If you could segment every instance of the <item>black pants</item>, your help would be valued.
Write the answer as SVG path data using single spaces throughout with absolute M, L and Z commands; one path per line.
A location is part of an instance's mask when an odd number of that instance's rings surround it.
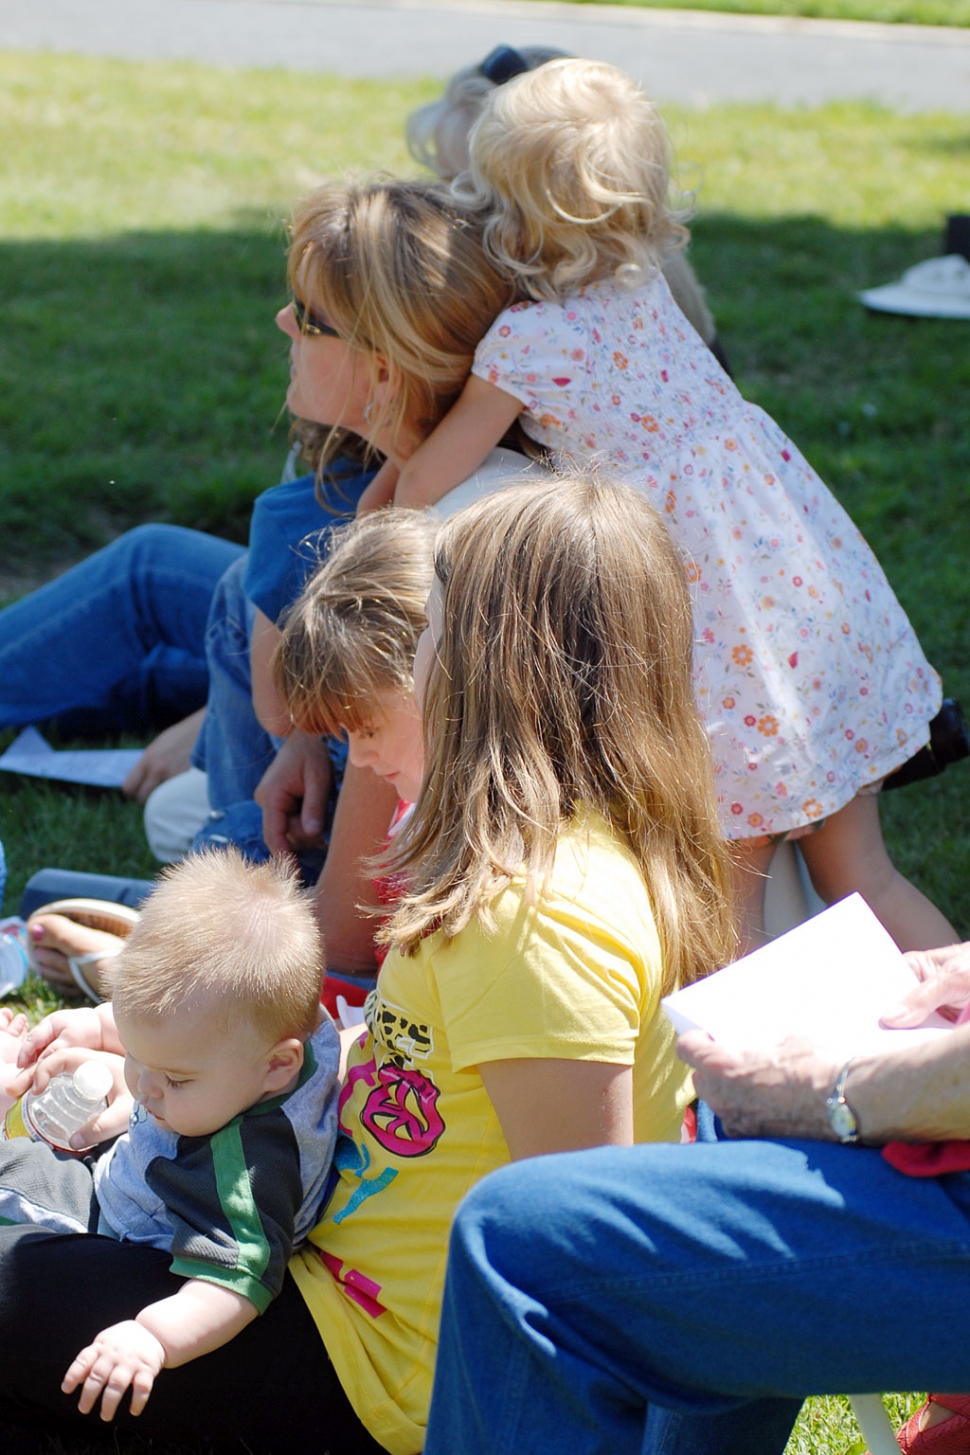
M 184 1281 L 169 1272 L 169 1256 L 161 1251 L 87 1234 L 63 1236 L 24 1226 L 0 1226 L 0 1424 L 11 1430 L 10 1448 L 21 1448 L 12 1431 L 40 1429 L 68 1440 L 80 1436 L 93 1442 L 114 1430 L 135 1432 L 154 1441 L 186 1444 L 255 1455 L 375 1455 L 382 1450 L 357 1419 L 342 1389 L 303 1298 L 289 1275 L 279 1299 L 226 1346 L 174 1370 L 161 1370 L 144 1413 L 133 1420 L 125 1402 L 109 1426 L 95 1412 L 83 1417 L 77 1411 L 78 1394 L 63 1396 L 59 1384 L 73 1359 L 103 1328 L 136 1315 L 145 1305 L 173 1294 Z

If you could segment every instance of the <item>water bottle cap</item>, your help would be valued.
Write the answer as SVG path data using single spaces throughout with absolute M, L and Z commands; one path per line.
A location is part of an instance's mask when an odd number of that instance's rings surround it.
M 113 1086 L 113 1076 L 110 1068 L 104 1062 L 92 1059 L 84 1062 L 73 1074 L 73 1087 L 78 1096 L 92 1104 L 104 1100 Z

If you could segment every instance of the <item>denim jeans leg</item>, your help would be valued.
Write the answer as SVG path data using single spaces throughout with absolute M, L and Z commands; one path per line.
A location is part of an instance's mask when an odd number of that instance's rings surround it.
M 473 1455 L 504 1448 L 575 1455 L 687 1455 L 692 1421 L 703 1455 L 743 1455 L 769 1455 L 780 1455 L 799 1400 L 811 1393 L 966 1387 L 970 1315 L 970 1173 L 929 1180 L 901 1177 L 873 1150 L 809 1142 L 744 1141 L 690 1146 L 641 1146 L 531 1159 L 501 1170 L 475 1188 L 456 1217 L 445 1296 L 434 1398 L 425 1455 Z M 655 1404 L 683 1415 L 678 1439 L 677 1422 L 650 1418 Z
M 57 720 L 62 733 L 144 732 L 187 715 L 205 703 L 208 682 L 203 643 L 210 602 L 219 577 L 243 550 L 237 545 L 200 532 L 167 525 L 147 525 L 130 531 L 46 585 L 0 612 L 0 728 Z
M 209 803 L 214 812 L 222 812 L 252 797 L 276 750 L 274 741 L 259 723 L 253 707 L 249 644 L 256 610 L 242 588 L 246 562 L 244 554 L 223 574 L 214 592 L 204 640 L 209 673 L 209 693 L 203 726 L 193 754 L 193 765 L 207 771 Z

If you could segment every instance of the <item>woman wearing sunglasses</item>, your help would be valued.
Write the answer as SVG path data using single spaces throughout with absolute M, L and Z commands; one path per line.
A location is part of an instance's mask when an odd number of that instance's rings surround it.
M 439 183 L 386 181 L 363 187 L 329 187 L 309 198 L 296 217 L 290 254 L 291 301 L 277 314 L 277 323 L 290 340 L 289 408 L 297 417 L 329 428 L 319 457 L 324 471 L 343 464 L 349 436 L 360 446 L 355 472 L 337 483 L 351 506 L 369 476 L 358 461 L 369 450 L 402 462 L 451 407 L 467 376 L 478 340 L 510 300 L 509 285 L 483 261 L 478 231 L 454 210 Z M 233 770 L 227 755 L 242 739 L 246 709 L 266 742 L 276 744 L 252 780 L 261 814 L 250 804 L 213 803 L 220 810 L 203 829 L 200 840 L 239 839 L 238 823 L 247 814 L 252 830 L 240 846 L 254 858 L 270 852 L 297 852 L 311 873 L 312 853 L 319 855 L 327 802 L 333 789 L 335 744 L 295 730 L 272 688 L 269 669 L 280 613 L 253 590 L 238 635 L 234 670 L 218 674 L 221 709 L 214 712 L 212 693 L 202 740 L 215 775 Z M 347 767 L 333 813 L 327 856 L 315 885 L 329 968 L 364 978 L 374 973 L 373 921 L 355 907 L 370 896 L 370 885 L 359 865 L 382 845 L 396 796 L 369 772 Z M 68 960 L 118 948 L 102 931 L 39 913 L 33 919 L 35 956 L 62 985 L 70 983 Z M 444 515 L 523 472 L 523 455 L 497 449 L 477 474 L 438 505 Z M 285 541 L 269 537 L 290 576 L 294 598 L 316 561 L 317 539 L 298 547 L 303 536 L 326 523 L 309 485 L 312 519 Z M 262 537 L 263 518 L 299 486 L 270 489 L 257 503 L 253 534 Z M 253 546 L 246 579 L 234 565 L 219 593 L 254 575 Z M 98 964 L 89 960 L 85 979 L 97 989 Z M 225 677 L 234 691 L 222 697 Z

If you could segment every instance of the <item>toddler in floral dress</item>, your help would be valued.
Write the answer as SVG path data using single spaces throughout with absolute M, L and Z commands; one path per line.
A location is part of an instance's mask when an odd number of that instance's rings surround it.
M 695 689 L 714 753 L 722 828 L 735 847 L 738 903 L 746 945 L 762 937 L 764 880 L 776 840 L 797 835 L 815 888 L 827 903 L 858 889 L 904 950 L 953 943 L 956 934 L 941 913 L 894 868 L 883 843 L 876 792 L 882 780 L 922 748 L 941 701 L 941 685 L 871 550 L 837 501 L 773 420 L 743 399 L 674 303 L 656 262 L 685 231 L 668 205 L 669 145 L 662 121 L 641 88 L 609 65 L 568 59 L 552 61 L 495 89 L 470 137 L 471 169 L 454 183 L 455 196 L 485 216 L 485 251 L 517 281 L 521 299 L 499 316 L 479 346 L 466 387 L 451 411 L 399 472 L 386 467 L 379 481 L 399 505 L 429 506 L 469 474 L 516 420 L 536 443 L 572 458 L 595 458 L 653 500 L 685 557 L 695 616 Z

